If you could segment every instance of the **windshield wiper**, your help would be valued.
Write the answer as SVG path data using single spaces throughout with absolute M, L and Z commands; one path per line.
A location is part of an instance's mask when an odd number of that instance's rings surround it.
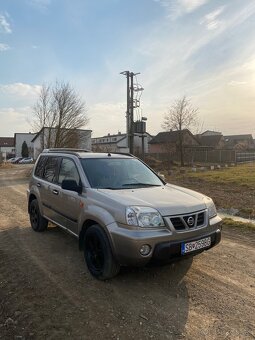
M 112 187 L 99 187 L 96 189 L 102 189 L 115 190 L 120 190 L 120 188 Z
M 144 183 L 134 182 L 136 183 L 128 183 L 122 184 L 122 187 L 127 186 L 161 186 L 160 184 L 156 184 Z

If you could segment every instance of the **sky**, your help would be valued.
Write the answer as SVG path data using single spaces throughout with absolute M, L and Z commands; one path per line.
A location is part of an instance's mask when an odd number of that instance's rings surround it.
M 226 135 L 255 133 L 255 0 L 71 0 L 1 0 L 0 5 L 0 137 L 13 136 L 15 132 L 27 132 L 32 131 L 33 108 L 43 84 L 53 84 L 57 81 L 68 82 L 82 98 L 86 102 L 87 114 L 90 120 L 85 128 L 92 129 L 92 137 L 99 137 L 110 133 L 125 132 L 126 90 L 126 78 L 119 73 L 127 70 L 140 73 L 137 77 L 137 81 L 144 89 L 141 99 L 141 106 L 138 113 L 147 117 L 147 131 L 154 136 L 162 130 L 164 115 L 175 100 L 187 96 L 194 107 L 198 109 L 200 123 L 196 130 L 212 130 L 219 131 Z

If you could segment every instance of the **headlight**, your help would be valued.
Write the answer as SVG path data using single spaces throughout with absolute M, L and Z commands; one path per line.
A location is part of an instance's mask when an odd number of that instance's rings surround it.
M 208 198 L 205 203 L 206 203 L 207 208 L 208 210 L 209 218 L 212 218 L 216 216 L 217 215 L 217 211 L 215 205 L 212 200 Z
M 138 226 L 143 227 L 162 227 L 164 226 L 164 222 L 159 212 L 155 209 L 148 207 L 131 206 L 131 207 L 126 208 L 126 220 L 128 225 Z

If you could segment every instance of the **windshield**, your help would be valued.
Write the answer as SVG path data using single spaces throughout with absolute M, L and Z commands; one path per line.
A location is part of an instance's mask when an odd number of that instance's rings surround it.
M 94 158 L 92 159 L 81 159 L 81 163 L 90 184 L 92 188 L 100 188 L 117 190 L 120 189 L 128 189 L 145 187 L 156 186 L 162 186 L 164 183 L 146 166 L 142 162 L 137 159 L 117 159 L 112 158 L 102 159 Z

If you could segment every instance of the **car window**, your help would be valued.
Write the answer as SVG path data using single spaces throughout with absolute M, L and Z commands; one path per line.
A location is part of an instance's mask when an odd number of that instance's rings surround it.
M 130 189 L 136 187 L 161 186 L 163 183 L 147 166 L 137 159 L 120 159 L 108 158 L 100 159 L 94 158 L 96 159 L 81 159 L 81 163 L 85 173 L 92 188 L 108 188 L 117 190 L 118 189 Z
M 47 159 L 47 157 L 45 156 L 40 156 L 40 157 L 37 164 L 35 171 L 35 176 L 40 177 L 44 176 L 43 175 L 44 166 Z
M 75 164 L 73 160 L 67 158 L 63 158 L 61 163 L 60 168 L 58 179 L 58 183 L 61 185 L 63 180 L 75 180 L 78 186 L 80 183 L 80 177 L 77 169 Z
M 46 180 L 50 182 L 56 182 L 57 173 L 58 169 L 58 162 L 59 158 L 57 157 L 48 157 L 44 168 L 43 177 Z

